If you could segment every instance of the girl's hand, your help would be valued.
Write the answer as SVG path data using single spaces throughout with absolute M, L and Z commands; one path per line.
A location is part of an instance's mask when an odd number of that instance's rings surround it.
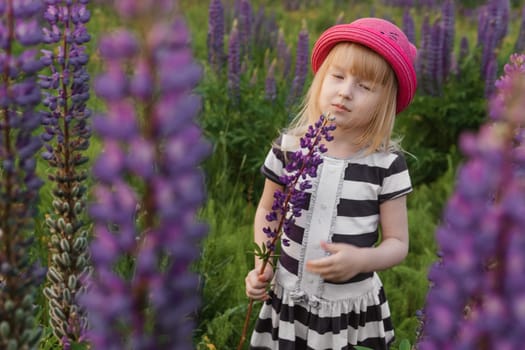
M 250 298 L 256 300 L 261 300 L 265 301 L 269 299 L 269 296 L 266 290 L 269 283 L 273 277 L 273 270 L 272 266 L 268 265 L 264 270 L 263 274 L 260 274 L 260 268 L 252 269 L 247 275 L 245 279 L 246 289 L 246 295 Z
M 318 274 L 325 280 L 335 282 L 343 282 L 350 279 L 359 273 L 364 272 L 365 260 L 363 249 L 349 244 L 339 243 L 331 243 L 321 242 L 321 247 L 331 255 L 318 259 L 307 261 L 306 266 L 307 270 L 312 273 Z

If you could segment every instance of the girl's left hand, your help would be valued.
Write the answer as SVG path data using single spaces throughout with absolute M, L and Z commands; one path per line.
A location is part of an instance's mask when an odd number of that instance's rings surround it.
M 318 274 L 325 280 L 335 282 L 343 282 L 350 279 L 359 273 L 364 272 L 363 269 L 365 265 L 364 261 L 365 257 L 361 248 L 349 244 L 339 243 L 331 243 L 321 242 L 321 248 L 331 254 L 329 256 L 318 259 L 307 261 L 306 266 L 307 270 L 312 273 Z

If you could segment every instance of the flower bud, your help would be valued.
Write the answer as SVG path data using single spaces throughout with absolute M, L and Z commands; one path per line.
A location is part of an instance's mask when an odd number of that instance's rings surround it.
M 1 321 L 0 324 L 0 337 L 3 339 L 8 339 L 9 335 L 10 335 L 11 329 L 9 323 L 6 321 Z

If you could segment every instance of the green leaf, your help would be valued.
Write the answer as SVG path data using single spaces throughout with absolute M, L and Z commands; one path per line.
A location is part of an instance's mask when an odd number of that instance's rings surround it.
M 260 256 L 263 255 L 263 250 L 261 248 L 257 243 L 253 242 L 253 246 L 254 250 L 253 250 L 256 256 Z
M 409 341 L 407 339 L 403 339 L 400 343 L 399 348 L 399 350 L 409 350 L 411 349 L 411 345 Z

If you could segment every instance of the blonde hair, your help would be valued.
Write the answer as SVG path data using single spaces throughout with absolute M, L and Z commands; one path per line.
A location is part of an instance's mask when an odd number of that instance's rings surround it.
M 380 100 L 385 102 L 380 103 L 374 111 L 368 127 L 355 144 L 360 148 L 364 148 L 367 155 L 377 151 L 387 151 L 398 149 L 397 141 L 392 140 L 392 134 L 396 112 L 397 82 L 394 72 L 388 63 L 377 53 L 360 44 L 348 42 L 342 42 L 333 47 L 315 75 L 302 103 L 302 108 L 286 130 L 285 133 L 298 137 L 304 136 L 307 126 L 318 120 L 321 112 L 319 105 L 319 98 L 323 82 L 328 70 L 334 62 L 344 67 L 349 67 L 352 74 L 359 76 L 364 79 L 383 86 L 383 95 Z

